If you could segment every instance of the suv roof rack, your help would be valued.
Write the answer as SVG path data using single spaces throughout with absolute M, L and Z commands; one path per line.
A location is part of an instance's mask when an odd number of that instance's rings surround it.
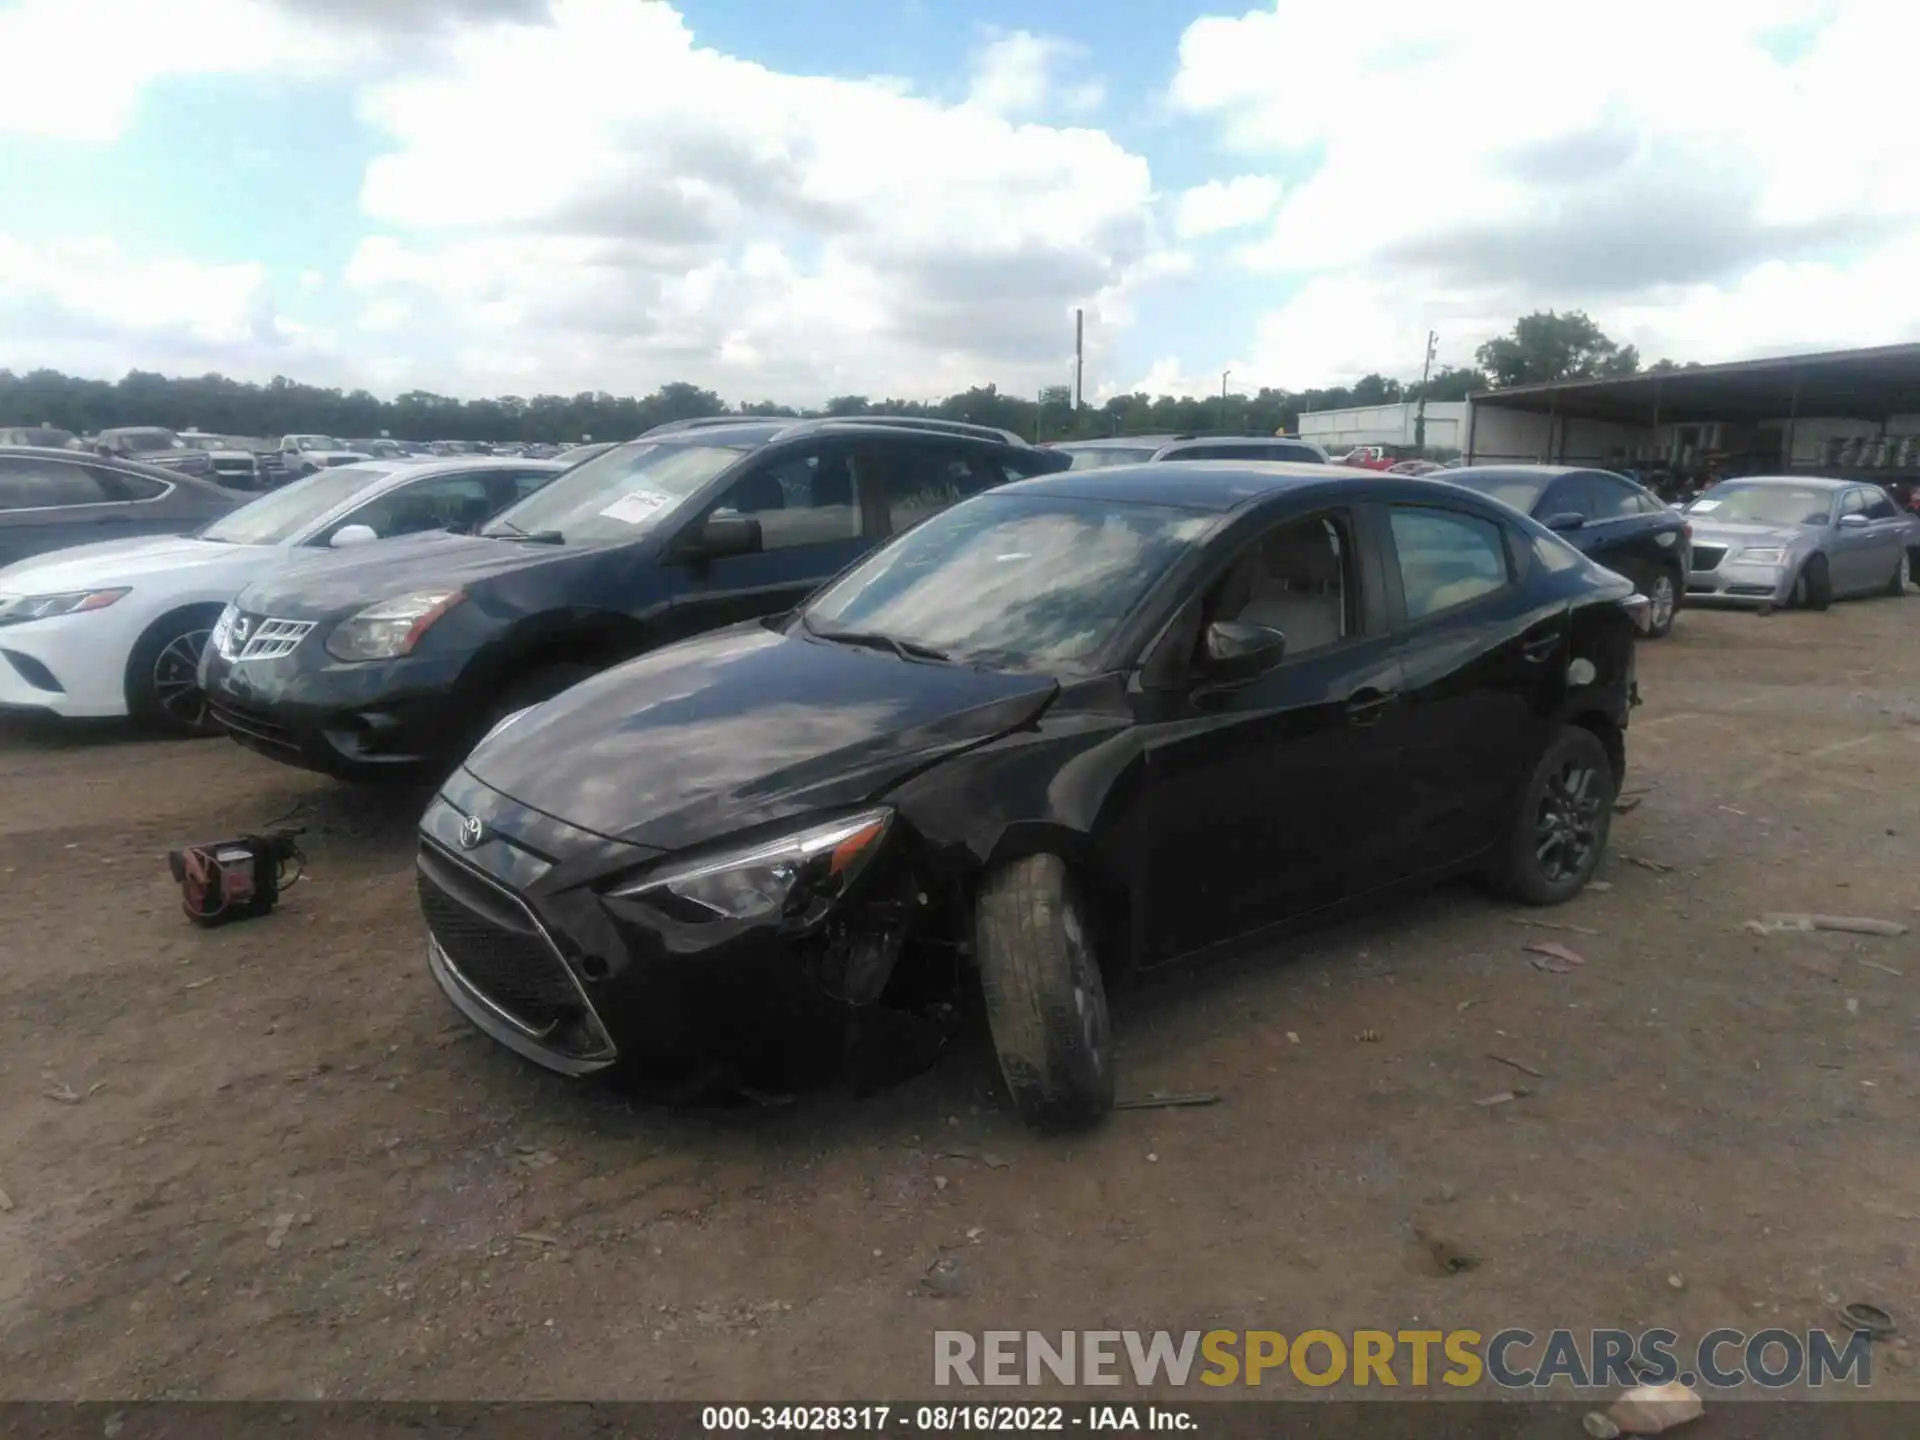
M 861 425 L 908 429 L 981 438 L 1024 447 L 1031 443 L 1013 431 L 985 425 L 939 418 L 902 415 L 864 415 L 851 416 L 821 417 L 816 423 L 823 425 Z
M 769 422 L 783 417 L 761 417 L 738 415 L 720 415 L 681 419 L 660 423 L 643 432 L 641 437 L 694 429 Z

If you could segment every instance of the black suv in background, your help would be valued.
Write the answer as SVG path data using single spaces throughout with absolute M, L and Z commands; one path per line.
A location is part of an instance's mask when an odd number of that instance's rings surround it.
M 1686 588 L 1692 532 L 1686 517 L 1645 488 L 1616 473 L 1597 469 L 1544 465 L 1486 465 L 1448 470 L 1426 477 L 1475 490 L 1532 516 L 1598 563 L 1633 581 L 1650 602 L 1646 634 L 1653 639 L 1668 635 Z
M 1305 463 L 1331 463 L 1325 450 L 1313 442 L 1283 436 L 1176 434 L 1119 436 L 1090 440 L 1056 443 L 1046 447 L 1070 457 L 1071 469 L 1082 470 L 1145 462 L 1226 460 L 1240 463 L 1274 461 Z
M 677 639 L 788 610 L 888 536 L 970 495 L 1015 480 L 1069 468 L 1067 457 L 984 426 L 880 420 L 709 420 L 663 426 L 571 469 L 473 535 L 427 534 L 320 556 L 244 590 L 219 620 L 202 658 L 201 677 L 213 715 L 239 743 L 273 759 L 354 780 L 439 778 L 499 721 L 608 666 Z M 778 745 L 779 736 L 754 733 L 726 743 Z

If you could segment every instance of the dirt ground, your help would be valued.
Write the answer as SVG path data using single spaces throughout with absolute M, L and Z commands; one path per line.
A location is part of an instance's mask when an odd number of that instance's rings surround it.
M 1617 819 L 1602 889 L 1543 917 L 1581 930 L 1542 930 L 1470 887 L 1453 888 L 1251 961 L 1165 979 L 1125 996 L 1117 1022 L 1123 1093 L 1219 1091 L 1213 1108 L 1122 1112 L 1090 1137 L 1033 1138 L 1011 1118 L 982 1045 L 874 1100 L 822 1095 L 770 1111 L 668 1112 L 544 1075 L 466 1029 L 427 977 L 409 867 L 412 810 L 280 768 L 222 741 L 150 744 L 115 733 L 0 733 L 0 1191 L 0 1398 L 891 1398 L 929 1393 L 934 1328 L 1579 1327 L 1830 1325 L 1835 1301 L 1867 1300 L 1920 1321 L 1919 960 L 1913 938 L 1749 934 L 1741 923 L 1769 909 L 1920 919 L 1920 650 L 1911 598 L 1771 617 L 1686 612 L 1672 640 L 1643 646 L 1628 785 L 1643 801 Z M 272 918 L 203 934 L 184 922 L 162 856 L 169 845 L 266 823 L 305 802 L 311 872 Z M 1920 1394 L 1900 1340 L 1876 1348 L 1876 1393 Z M 1552 938 L 1586 959 L 1568 974 L 1534 969 L 1522 946 Z M 1415 1229 L 1479 1260 L 1443 1275 Z M 1519 1085 L 1531 1093 L 1496 1107 L 1474 1102 Z

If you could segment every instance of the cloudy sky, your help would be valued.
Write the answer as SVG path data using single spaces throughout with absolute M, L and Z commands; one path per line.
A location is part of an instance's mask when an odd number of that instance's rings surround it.
M 1649 358 L 1703 359 L 1920 338 L 1920 133 L 1907 98 L 1920 37 L 1916 0 L 1614 0 L 1604 7 L 1515 0 L 1275 0 L 1019 0 L 0 0 L 0 364 L 116 376 L 130 367 L 463 394 L 644 390 L 685 378 L 734 398 L 812 402 L 840 392 L 932 397 L 988 380 L 1021 391 L 1069 378 L 1073 308 L 1087 309 L 1090 396 L 1129 389 L 1297 388 L 1381 372 L 1416 377 L 1427 329 L 1453 364 L 1528 309 L 1580 307 Z

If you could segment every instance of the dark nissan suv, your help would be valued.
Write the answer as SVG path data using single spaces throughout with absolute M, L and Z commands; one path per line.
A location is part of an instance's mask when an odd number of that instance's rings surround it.
M 1067 457 L 983 426 L 895 419 L 776 421 L 722 418 L 662 426 L 571 469 L 473 535 L 422 534 L 322 556 L 244 590 L 220 619 L 204 652 L 200 673 L 213 715 L 237 742 L 271 758 L 350 780 L 434 779 L 452 767 L 495 722 L 621 660 L 687 636 L 790 609 L 885 538 L 970 495 L 1001 484 L 1067 468 Z

